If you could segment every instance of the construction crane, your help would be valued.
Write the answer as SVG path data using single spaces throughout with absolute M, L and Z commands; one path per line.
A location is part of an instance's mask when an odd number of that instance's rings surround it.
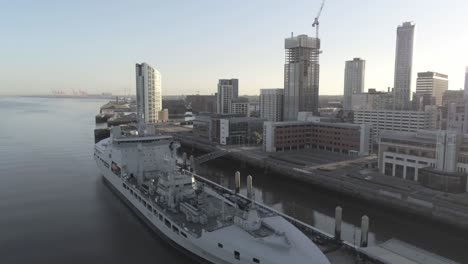
M 324 7 L 324 5 L 326 1 L 327 0 L 323 0 L 321 6 L 317 15 L 314 20 L 313 25 L 312 23 L 312 27 L 315 27 L 316 29 L 316 37 L 318 40 L 319 36 L 319 18 Z

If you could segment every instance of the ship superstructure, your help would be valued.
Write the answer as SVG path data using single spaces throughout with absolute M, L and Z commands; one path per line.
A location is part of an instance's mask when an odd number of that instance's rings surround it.
M 315 244 L 293 225 L 277 214 L 262 207 L 256 207 L 253 191 L 248 200 L 234 193 L 222 193 L 200 181 L 196 180 L 186 166 L 177 164 L 176 150 L 180 145 L 170 136 L 158 136 L 150 129 L 139 128 L 140 133 L 134 132 L 123 132 L 120 127 L 112 127 L 110 137 L 96 143 L 94 157 L 105 179 L 114 190 L 151 228 L 170 243 L 200 262 L 217 263 L 254 263 L 283 264 L 287 263 L 328 264 L 328 260 Z M 251 188 L 252 178 L 247 185 Z

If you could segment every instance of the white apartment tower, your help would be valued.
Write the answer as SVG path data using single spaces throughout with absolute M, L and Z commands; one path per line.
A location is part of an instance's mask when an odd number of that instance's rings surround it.
M 396 51 L 394 81 L 394 110 L 406 110 L 410 109 L 411 80 L 412 72 L 413 47 L 414 39 L 414 33 L 415 25 L 410 22 L 405 22 L 400 26 L 398 26 L 397 30 Z
M 282 121 L 284 93 L 284 89 L 260 89 L 260 117 L 266 119 L 267 121 L 271 121 L 275 122 Z
M 238 79 L 221 79 L 218 81 L 217 104 L 217 113 L 224 114 L 232 113 L 231 112 L 232 105 L 231 107 L 232 100 L 239 98 L 238 97 Z
M 448 90 L 448 75 L 443 74 L 434 72 L 420 72 L 417 79 L 416 86 L 416 99 L 423 103 L 418 105 L 422 108 L 427 105 L 432 105 L 441 106 L 443 94 Z
M 353 58 L 355 59 L 346 62 L 345 69 L 344 88 L 343 111 L 349 111 L 353 110 L 352 101 L 352 94 L 363 93 L 364 89 L 365 79 L 365 60 L 358 58 Z
M 136 64 L 136 85 L 137 107 L 137 113 L 139 118 L 146 123 L 156 123 L 158 120 L 158 112 L 162 110 L 161 82 L 161 74 L 157 70 L 145 63 Z
M 290 38 L 285 39 L 286 56 L 284 78 L 284 105 L 283 120 L 288 121 L 292 121 L 297 120 L 297 116 L 299 112 L 312 112 L 318 115 L 319 77 L 319 65 L 320 39 L 309 37 L 306 35 L 290 36 Z

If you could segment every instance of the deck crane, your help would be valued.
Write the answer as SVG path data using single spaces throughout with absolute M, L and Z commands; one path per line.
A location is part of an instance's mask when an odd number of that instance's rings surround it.
M 318 40 L 319 36 L 319 18 L 324 7 L 324 5 L 326 1 L 327 0 L 323 0 L 321 6 L 317 15 L 314 20 L 313 25 L 312 23 L 312 27 L 315 27 L 316 29 L 316 37 Z

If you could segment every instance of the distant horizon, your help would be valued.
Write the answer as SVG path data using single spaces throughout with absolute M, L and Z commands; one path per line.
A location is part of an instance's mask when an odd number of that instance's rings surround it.
M 21 3 L 12 1 L 4 3 L 0 12 L 2 39 L 0 70 L 0 94 L 51 94 L 54 89 L 70 94 L 75 90 L 93 93 L 109 92 L 125 94 L 135 89 L 135 63 L 145 62 L 162 72 L 162 94 L 194 94 L 198 91 L 204 94 L 216 93 L 217 79 L 239 78 L 239 93 L 258 94 L 261 88 L 284 86 L 284 40 L 292 34 L 315 36 L 315 29 L 311 26 L 322 0 L 309 0 L 232 2 L 205 0 L 189 7 L 182 1 L 158 2 L 139 0 L 132 2 L 82 1 L 76 2 L 26 1 Z M 365 92 L 369 88 L 383 90 L 393 86 L 397 26 L 408 20 L 416 24 L 411 90 L 415 92 L 417 72 L 433 71 L 449 75 L 449 90 L 457 90 L 464 87 L 464 72 L 468 62 L 468 34 L 464 34 L 468 19 L 464 12 L 468 9 L 468 0 L 450 0 L 443 3 L 435 0 L 393 1 L 377 1 L 366 0 L 357 2 L 327 1 L 320 18 L 320 36 L 323 52 L 320 56 L 320 94 L 343 94 L 345 61 L 358 57 L 366 61 Z
M 0 94 L 0 97 L 47 97 L 52 98 L 54 97 L 59 98 L 63 97 L 64 98 L 69 97 L 80 98 L 84 98 L 93 96 L 112 97 L 119 96 L 117 97 L 133 96 L 137 96 L 134 94 L 127 95 L 117 94 L 106 95 L 98 94 L 89 94 L 85 96 L 76 95 L 70 94 L 61 95 L 45 94 Z M 161 95 L 164 97 L 171 97 L 190 96 L 194 96 L 198 95 L 203 96 L 210 96 L 210 95 L 214 96 L 216 94 L 183 94 L 179 95 Z M 246 96 L 260 96 L 260 94 L 240 94 L 239 97 Z M 322 94 L 318 96 L 344 96 L 341 94 L 342 95 L 336 94 Z

